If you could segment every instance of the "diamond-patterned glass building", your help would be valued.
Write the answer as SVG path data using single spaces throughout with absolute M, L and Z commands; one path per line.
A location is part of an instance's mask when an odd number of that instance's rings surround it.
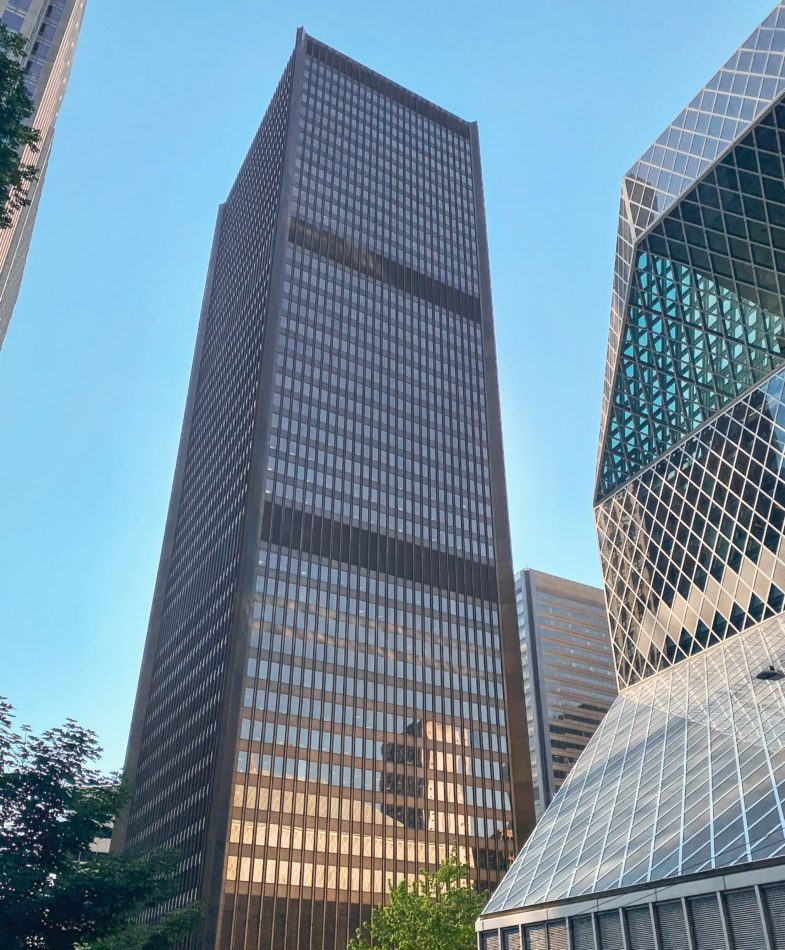
M 596 521 L 620 695 L 489 903 L 479 926 L 481 947 L 592 950 L 785 948 L 785 578 L 785 5 L 781 2 L 623 179 L 595 504 Z

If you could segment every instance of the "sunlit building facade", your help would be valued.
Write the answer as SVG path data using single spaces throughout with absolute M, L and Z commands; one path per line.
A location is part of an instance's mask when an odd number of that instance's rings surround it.
M 198 947 L 341 949 L 393 883 L 411 878 L 456 850 L 480 888 L 495 888 L 533 822 L 503 462 L 477 128 L 299 32 L 296 47 L 228 198 L 219 213 L 168 522 L 128 751 L 137 790 L 128 817 L 118 827 L 113 847 L 173 845 L 184 855 L 179 903 L 199 899 L 207 912 Z
M 0 348 L 3 343 L 18 295 L 54 137 L 55 124 L 67 85 L 85 8 L 85 0 L 0 0 L 0 21 L 10 30 L 20 33 L 28 39 L 25 63 L 26 85 L 36 108 L 29 124 L 40 132 L 40 141 L 37 153 L 26 148 L 21 156 L 24 163 L 38 166 L 37 176 L 28 188 L 29 204 L 17 211 L 11 228 L 0 231 Z
M 623 179 L 595 510 L 620 695 L 486 908 L 479 930 L 482 950 L 530 947 L 581 950 L 668 948 L 757 950 L 785 946 L 785 544 L 785 4 L 779 4 Z
M 596 730 L 618 693 L 603 590 L 527 568 L 516 574 L 515 584 L 536 818 L 544 812 Z

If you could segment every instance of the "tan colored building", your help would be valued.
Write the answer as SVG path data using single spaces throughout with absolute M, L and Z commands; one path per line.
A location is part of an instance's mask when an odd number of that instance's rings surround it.
M 85 0 L 0 0 L 0 19 L 6 27 L 28 37 L 26 65 L 27 85 L 36 107 L 30 124 L 41 132 L 40 148 L 36 154 L 27 148 L 23 154 L 24 163 L 37 164 L 39 172 L 29 191 L 30 204 L 19 211 L 12 227 L 0 232 L 0 348 L 3 343 L 19 291 L 41 193 L 52 147 L 56 119 L 67 85 L 85 7 Z
M 558 790 L 617 695 L 617 688 L 603 592 L 599 589 L 534 570 L 526 569 L 516 575 L 516 594 L 536 813 L 539 818 Z

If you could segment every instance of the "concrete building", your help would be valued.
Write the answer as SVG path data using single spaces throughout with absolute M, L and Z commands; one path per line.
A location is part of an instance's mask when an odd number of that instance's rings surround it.
M 342 948 L 393 882 L 411 878 L 457 849 L 481 888 L 494 887 L 533 824 L 533 812 L 508 524 L 477 128 L 299 31 L 295 49 L 229 196 L 219 211 L 176 473 L 126 762 L 137 787 L 129 817 L 118 826 L 113 847 L 175 845 L 184 855 L 179 902 L 202 899 L 207 912 L 199 947 L 317 949 Z
M 38 153 L 25 149 L 22 157 L 25 163 L 38 165 L 37 178 L 30 184 L 28 194 L 31 203 L 17 212 L 13 226 L 0 232 L 0 348 L 3 343 L 18 295 L 53 142 L 57 116 L 66 90 L 85 7 L 85 0 L 0 0 L 0 19 L 6 27 L 27 37 L 28 42 L 25 66 L 28 90 L 35 104 L 35 111 L 29 123 L 41 133 Z
M 564 781 L 618 693 L 603 590 L 530 569 L 525 569 L 516 575 L 516 593 L 536 816 L 540 817 Z

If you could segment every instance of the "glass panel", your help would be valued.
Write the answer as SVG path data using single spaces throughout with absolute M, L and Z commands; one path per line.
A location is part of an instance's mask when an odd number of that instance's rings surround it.
M 732 940 L 735 947 L 765 947 L 765 941 L 759 905 L 754 889 L 748 888 L 725 893 L 724 898 L 728 915 L 728 921 Z
M 596 946 L 593 920 L 590 915 L 571 918 L 570 925 L 573 950 L 595 950 Z
M 660 941 L 662 950 L 691 950 L 689 942 L 683 908 L 681 901 L 674 900 L 655 904 L 655 910 L 657 918 Z
M 717 950 L 726 946 L 726 942 L 720 906 L 716 893 L 689 899 L 687 903 L 690 918 L 695 950 Z

